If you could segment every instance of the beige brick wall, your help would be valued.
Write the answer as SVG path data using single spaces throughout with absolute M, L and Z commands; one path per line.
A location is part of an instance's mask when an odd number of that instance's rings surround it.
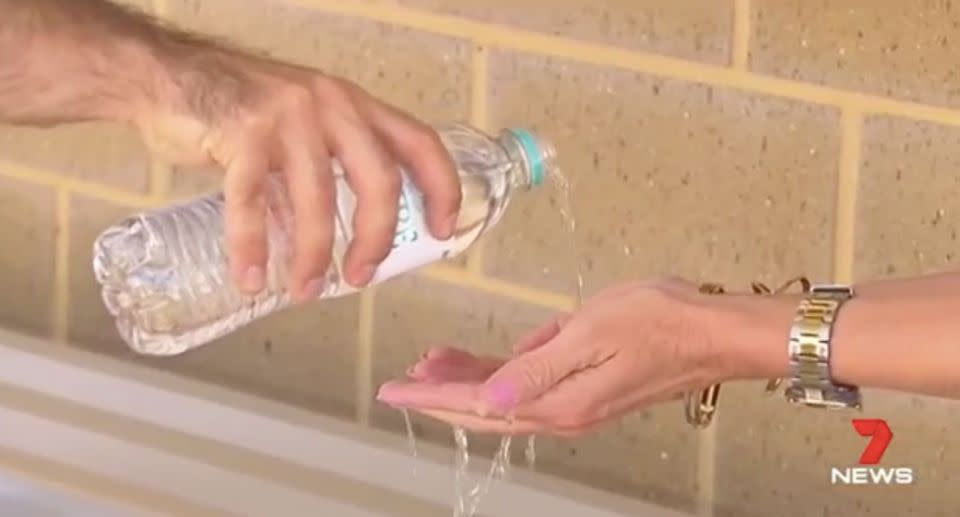
M 562 167 L 571 178 L 588 293 L 626 278 L 668 273 L 744 286 L 753 279 L 776 283 L 796 274 L 845 281 L 945 270 L 956 266 L 960 195 L 960 12 L 948 2 L 764 0 L 288 0 L 145 0 L 139 3 L 186 27 L 234 39 L 286 59 L 346 76 L 430 121 L 466 120 L 490 129 L 512 124 L 531 125 L 557 143 Z M 370 401 L 376 385 L 401 371 L 427 345 L 454 342 L 489 351 L 504 350 L 514 336 L 571 302 L 577 261 L 561 228 L 554 193 L 546 191 L 519 199 L 503 222 L 465 260 L 433 267 L 351 298 L 300 308 L 266 319 L 191 354 L 165 361 L 134 357 L 119 341 L 101 305 L 90 270 L 90 244 L 99 230 L 128 213 L 214 187 L 219 176 L 209 171 L 175 170 L 149 160 L 134 136 L 110 126 L 92 124 L 46 131 L 0 128 L 0 219 L 6 229 L 0 261 L 0 324 L 398 432 L 403 420 Z M 889 419 L 896 435 L 885 461 L 915 467 L 919 482 L 909 488 L 834 488 L 829 483 L 829 466 L 854 464 L 863 445 L 844 414 L 797 414 L 778 399 L 763 398 L 759 384 L 726 386 L 717 424 L 701 434 L 686 427 L 678 404 L 641 411 L 581 441 L 541 440 L 541 468 L 576 480 L 707 515 L 730 516 L 891 515 L 953 515 L 960 504 L 960 444 L 946 430 L 960 415 L 960 406 L 933 399 L 868 392 L 868 415 Z M 420 431 L 430 439 L 449 442 L 447 429 L 418 420 Z

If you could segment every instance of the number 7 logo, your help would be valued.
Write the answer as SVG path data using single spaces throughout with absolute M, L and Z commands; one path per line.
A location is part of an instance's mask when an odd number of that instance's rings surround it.
M 862 436 L 867 436 L 871 437 L 859 460 L 859 464 L 864 465 L 873 465 L 879 463 L 893 436 L 891 431 L 885 420 L 879 419 L 853 419 L 852 424 L 857 433 Z

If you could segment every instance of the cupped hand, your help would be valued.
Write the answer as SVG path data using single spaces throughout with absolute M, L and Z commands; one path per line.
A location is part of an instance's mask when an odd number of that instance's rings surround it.
M 367 284 L 391 249 L 396 225 L 401 179 L 398 166 L 403 164 L 425 196 L 427 223 L 435 238 L 446 239 L 452 232 L 460 201 L 459 182 L 452 162 L 437 134 L 427 125 L 371 96 L 354 84 L 310 70 L 235 52 L 190 44 L 166 53 L 152 100 L 141 109 L 135 120 L 151 150 L 177 163 L 218 165 L 226 171 L 224 182 L 226 241 L 233 280 L 242 291 L 253 294 L 265 286 L 268 193 L 265 186 L 269 172 L 281 172 L 290 196 L 293 219 L 293 250 L 289 266 L 288 287 L 294 301 L 306 301 L 319 294 L 330 261 L 334 235 L 335 188 L 331 165 L 333 158 L 342 164 L 347 181 L 357 198 L 357 209 L 352 223 L 354 236 L 345 259 L 345 277 L 354 287 Z
M 475 431 L 504 434 L 546 433 L 562 436 L 579 436 L 632 410 L 680 397 L 686 392 L 708 386 L 726 376 L 724 365 L 717 357 L 708 328 L 710 324 L 701 307 L 707 300 L 692 284 L 669 280 L 618 286 L 598 294 L 575 313 L 559 315 L 518 342 L 511 358 L 480 357 L 462 350 L 447 347 L 431 349 L 407 373 L 407 378 L 382 385 L 377 399 L 392 406 L 412 409 L 437 419 Z

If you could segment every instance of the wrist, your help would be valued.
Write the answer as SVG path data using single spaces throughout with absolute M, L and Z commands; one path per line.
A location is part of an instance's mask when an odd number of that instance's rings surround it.
M 714 297 L 709 301 L 712 317 L 708 318 L 715 357 L 724 380 L 749 380 L 779 378 L 789 375 L 789 363 L 787 345 L 791 326 L 797 306 L 801 299 L 800 295 L 785 295 L 763 296 L 748 294 L 733 294 Z
M 155 101 L 158 79 L 161 75 L 162 66 L 156 46 L 150 40 L 137 38 L 133 39 L 118 38 L 109 44 L 111 49 L 93 61 L 93 76 L 100 81 L 94 86 L 96 99 L 94 102 L 95 116 L 102 120 L 127 123 L 134 122 L 138 114 Z

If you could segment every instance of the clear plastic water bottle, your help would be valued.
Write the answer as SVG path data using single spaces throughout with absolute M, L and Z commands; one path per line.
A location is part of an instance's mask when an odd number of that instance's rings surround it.
M 252 297 L 237 291 L 230 279 L 223 218 L 224 202 L 222 192 L 130 217 L 100 233 L 94 244 L 93 265 L 104 303 L 114 318 L 121 338 L 137 353 L 153 355 L 175 355 L 202 345 L 291 304 L 286 288 L 286 259 L 291 247 L 292 207 L 279 174 L 271 176 L 267 234 L 269 250 L 265 290 Z M 463 194 L 461 210 L 454 235 L 443 242 L 432 237 L 426 225 L 422 195 L 404 172 L 393 250 L 381 264 L 371 283 L 378 283 L 433 262 L 458 255 L 500 220 L 514 192 L 540 185 L 554 166 L 554 148 L 526 129 L 506 129 L 496 138 L 468 126 L 459 125 L 438 130 L 459 171 Z M 333 163 L 337 193 L 336 233 L 332 260 L 320 298 L 340 297 L 356 291 L 342 277 L 342 261 L 353 232 L 351 226 L 356 200 L 338 163 Z

